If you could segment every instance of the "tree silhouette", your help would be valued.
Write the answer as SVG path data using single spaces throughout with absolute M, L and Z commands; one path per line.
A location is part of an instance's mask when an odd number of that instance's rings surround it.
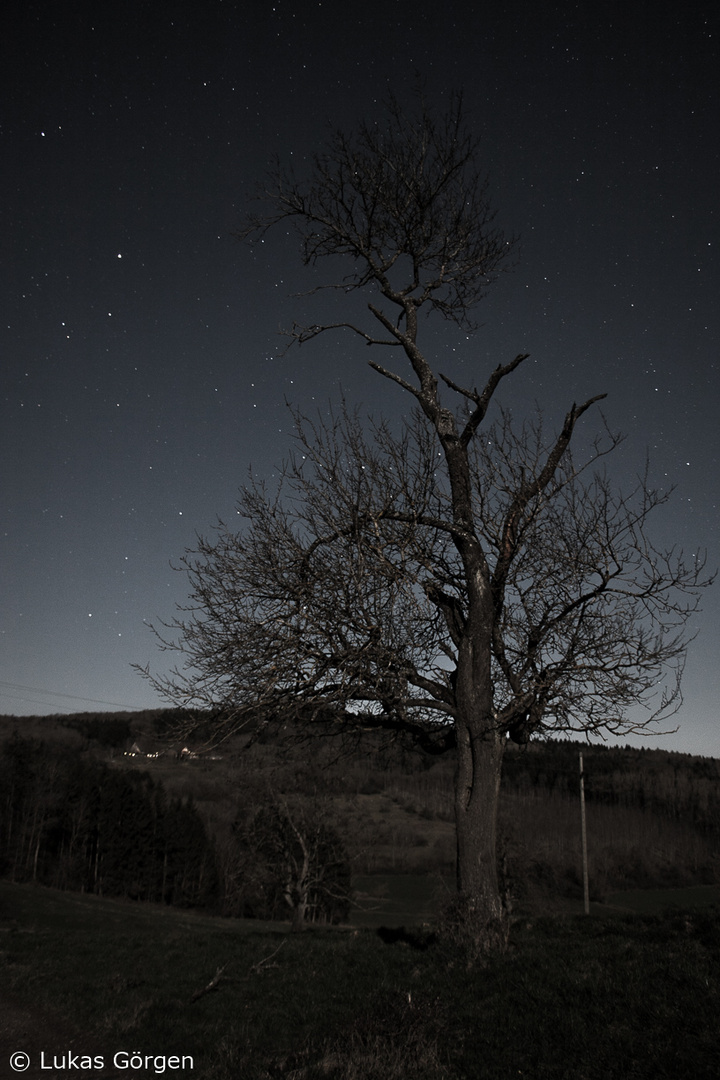
M 523 367 L 524 353 L 484 374 L 480 389 L 435 370 L 419 315 L 440 316 L 472 333 L 477 302 L 505 264 L 512 246 L 495 227 L 475 138 L 464 127 L 460 99 L 439 119 L 423 104 L 411 116 L 391 101 L 383 122 L 362 125 L 353 135 L 336 133 L 304 182 L 277 166 L 264 193 L 265 207 L 240 234 L 252 244 L 275 226 L 293 226 L 299 234 L 305 264 L 338 261 L 338 273 L 327 287 L 345 294 L 349 313 L 356 290 L 368 295 L 366 314 L 325 325 L 293 326 L 290 342 L 305 343 L 325 332 L 348 329 L 372 347 L 371 367 L 409 397 L 413 407 L 401 424 L 363 421 L 344 401 L 328 420 L 296 416 L 296 443 L 275 491 L 253 481 L 242 492 L 238 509 L 248 524 L 240 534 L 222 525 L 182 560 L 191 586 L 191 603 L 159 634 L 163 647 L 181 651 L 184 669 L 153 684 L 174 702 L 216 708 L 218 739 L 261 713 L 267 722 L 294 720 L 307 731 L 384 729 L 430 753 L 455 752 L 457 764 L 455 800 L 458 884 L 466 916 L 489 941 L 502 939 L 504 914 L 496 867 L 496 809 L 506 738 L 522 743 L 541 733 L 572 731 L 622 733 L 645 730 L 677 708 L 688 618 L 696 608 L 703 579 L 702 560 L 655 548 L 646 533 L 647 518 L 665 499 L 641 476 L 632 492 L 615 491 L 602 460 L 620 441 L 604 427 L 579 463 L 569 450 L 579 420 L 604 394 L 570 406 L 559 431 L 548 435 L 539 415 L 519 423 L 499 408 L 491 422 L 486 415 L 500 384 Z M 394 352 L 398 362 L 390 369 L 373 357 Z M 338 716 L 334 729 L 325 722 L 332 707 Z

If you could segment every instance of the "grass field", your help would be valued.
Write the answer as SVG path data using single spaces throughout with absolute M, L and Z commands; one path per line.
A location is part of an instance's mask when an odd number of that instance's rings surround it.
M 409 926 L 430 922 L 443 904 L 448 902 L 454 885 L 453 879 L 439 875 L 396 874 L 388 875 L 379 875 L 358 876 L 353 879 L 353 886 L 358 908 L 353 913 L 353 925 L 374 928 L 384 925 L 392 927 Z
M 166 1070 L 166 1075 L 194 1080 L 263 1080 L 276 1077 L 365 1080 L 515 1080 L 519 1077 L 596 1080 L 715 1080 L 719 1074 L 720 960 L 720 908 L 712 907 L 603 918 L 559 917 L 517 922 L 507 954 L 470 970 L 450 944 L 434 944 L 422 949 L 418 938 L 386 945 L 371 927 L 315 930 L 291 936 L 284 925 L 229 920 L 0 882 L 0 997 L 30 1011 L 38 1025 L 32 1053 L 66 1027 L 76 1033 L 73 1049 L 103 1056 L 103 1077 L 148 1077 L 160 1074 L 153 1064 L 138 1071 L 107 1069 L 117 1049 L 149 1055 L 191 1055 L 194 1068 Z M 49 1076 L 34 1060 L 25 1077 Z M 216 989 L 200 994 L 220 968 Z M 47 1055 L 64 1051 L 61 1045 L 44 1045 Z M 76 1069 L 51 1075 L 92 1075 Z M 400 905 L 406 883 L 399 882 L 397 900 Z
M 679 907 L 698 909 L 716 905 L 720 906 L 720 885 L 705 885 L 674 889 L 660 889 L 650 890 L 638 889 L 608 894 L 604 899 L 608 906 L 618 907 L 628 911 L 646 914 L 654 914 L 668 908 Z

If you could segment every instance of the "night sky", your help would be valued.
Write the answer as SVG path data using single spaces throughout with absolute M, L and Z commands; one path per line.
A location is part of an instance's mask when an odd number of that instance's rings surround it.
M 517 267 L 492 289 L 479 312 L 483 327 L 470 339 L 449 325 L 427 323 L 424 343 L 436 366 L 461 382 L 482 383 L 489 369 L 525 350 L 532 355 L 500 397 L 520 413 L 539 403 L 554 421 L 575 401 L 606 391 L 605 417 L 628 437 L 609 464 L 619 484 L 630 484 L 649 450 L 654 485 L 677 488 L 671 505 L 658 513 L 653 534 L 662 543 L 708 549 L 709 564 L 718 565 L 719 250 L 720 64 L 718 8 L 712 3 L 617 2 L 576 4 L 257 0 L 197 3 L 14 3 L 6 14 L 0 54 L 0 213 L 2 217 L 1 417 L 2 463 L 0 713 L 38 714 L 161 704 L 130 664 L 168 667 L 143 621 L 172 617 L 187 580 L 169 567 L 219 516 L 229 521 L 248 468 L 270 478 L 289 445 L 292 430 L 286 400 L 311 412 L 344 394 L 373 412 L 407 409 L 407 396 L 367 368 L 368 350 L 351 335 L 326 336 L 281 357 L 280 327 L 327 312 L 329 301 L 291 296 L 323 279 L 300 265 L 297 240 L 281 231 L 253 253 L 232 238 L 273 155 L 292 161 L 299 174 L 329 131 L 377 116 L 389 89 L 409 101 L 418 75 L 439 109 L 462 86 L 468 120 L 481 135 L 500 226 L 520 239 Z M 720 586 L 707 593 L 688 661 L 679 734 L 646 743 L 720 757 Z M 582 423 L 591 435 L 601 419 L 589 412 Z

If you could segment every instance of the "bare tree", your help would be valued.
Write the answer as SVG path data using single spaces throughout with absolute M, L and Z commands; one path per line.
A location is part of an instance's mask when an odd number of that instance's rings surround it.
M 648 516 L 666 497 L 651 490 L 644 476 L 630 493 L 616 493 L 605 473 L 602 460 L 619 442 L 605 427 L 579 464 L 568 449 L 579 420 L 604 394 L 571 406 L 558 433 L 546 434 L 539 416 L 518 424 L 502 409 L 491 424 L 485 418 L 498 386 L 525 362 L 523 354 L 487 373 L 481 391 L 436 371 L 421 343 L 420 313 L 439 314 L 471 331 L 475 306 L 506 260 L 511 246 L 494 227 L 485 181 L 477 166 L 478 142 L 463 128 L 460 100 L 438 121 L 424 105 L 411 117 L 392 102 L 383 125 L 367 124 L 351 136 L 336 134 L 305 184 L 277 167 L 266 193 L 268 212 L 251 220 L 242 236 L 251 242 L 279 223 L 297 227 L 306 264 L 340 257 L 345 271 L 327 287 L 369 293 L 368 319 L 292 328 L 291 339 L 303 343 L 326 331 L 346 327 L 376 349 L 397 350 L 393 369 L 370 360 L 370 367 L 412 397 L 414 410 L 401 424 L 363 422 L 344 402 L 334 417 L 314 422 L 298 415 L 296 445 L 275 491 L 250 482 L 238 506 L 249 525 L 241 534 L 222 526 L 184 557 L 193 599 L 162 637 L 163 646 L 181 651 L 185 669 L 155 684 L 175 702 L 211 704 L 218 711 L 219 734 L 237 729 L 249 715 L 312 721 L 334 706 L 345 731 L 378 726 L 431 753 L 456 752 L 457 886 L 478 926 L 499 927 L 504 917 L 496 869 L 496 807 L 506 738 L 522 743 L 539 733 L 643 731 L 672 713 L 678 703 L 688 621 L 705 580 L 701 560 L 655 549 L 645 533 Z
M 276 900 L 290 914 L 292 931 L 301 931 L 308 921 L 338 921 L 340 917 L 346 918 L 351 906 L 351 866 L 344 844 L 330 823 L 330 806 L 327 799 L 315 794 L 284 794 L 268 791 L 263 801 L 245 822 L 238 821 L 235 831 L 237 844 L 247 857 L 241 860 L 243 878 L 250 878 L 250 885 L 261 897 L 267 911 L 277 914 Z

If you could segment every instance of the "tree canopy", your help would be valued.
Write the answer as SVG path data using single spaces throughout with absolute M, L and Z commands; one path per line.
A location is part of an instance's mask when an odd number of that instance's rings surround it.
M 468 589 L 451 510 L 451 492 L 441 462 L 440 442 L 418 414 L 405 423 L 399 439 L 386 422 L 368 426 L 344 408 L 328 422 L 298 423 L 297 448 L 285 465 L 283 484 L 270 494 L 261 484 L 243 490 L 238 508 L 249 524 L 241 533 L 222 526 L 183 559 L 190 580 L 192 605 L 175 624 L 177 643 L 189 660 L 188 677 L 164 685 L 177 700 L 177 687 L 184 685 L 187 703 L 214 706 L 230 730 L 268 705 L 277 719 L 301 714 L 308 720 L 336 705 L 354 728 L 357 721 L 407 735 L 431 753 L 455 745 L 455 675 L 467 622 Z M 493 712 L 496 726 L 520 743 L 537 733 L 600 731 L 621 737 L 668 717 L 678 705 L 687 618 L 698 598 L 682 586 L 697 582 L 698 563 L 655 548 L 645 534 L 648 515 L 668 497 L 651 491 L 640 477 L 629 495 L 617 493 L 605 473 L 593 467 L 618 444 L 607 432 L 581 466 L 567 450 L 553 469 L 541 416 L 517 426 L 504 411 L 470 453 L 476 531 L 488 566 L 493 618 L 491 642 Z

